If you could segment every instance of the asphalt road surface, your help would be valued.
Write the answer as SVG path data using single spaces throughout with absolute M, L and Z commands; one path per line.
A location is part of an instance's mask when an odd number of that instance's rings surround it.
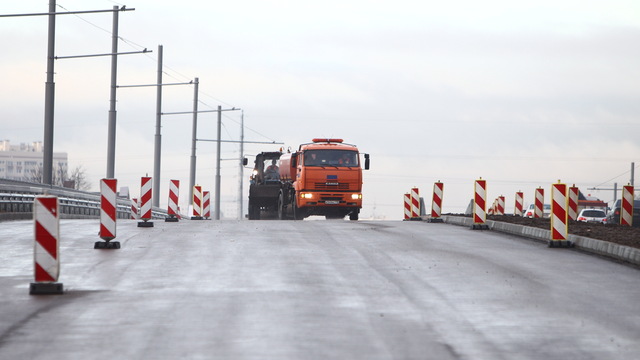
M 0 222 L 0 359 L 459 359 L 638 359 L 640 355 L 640 270 L 570 249 L 550 249 L 544 244 L 488 231 L 476 231 L 451 225 L 414 222 L 284 221 L 182 221 L 178 223 L 155 222 L 155 228 L 138 228 L 135 221 L 118 221 L 119 250 L 93 250 L 99 227 L 95 220 L 63 220 L 61 224 L 61 272 L 59 280 L 65 287 L 64 295 L 28 295 L 29 283 L 33 281 L 33 226 L 31 221 Z

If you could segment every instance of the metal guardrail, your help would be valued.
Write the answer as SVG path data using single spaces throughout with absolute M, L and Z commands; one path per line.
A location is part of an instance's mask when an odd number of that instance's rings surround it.
M 100 194 L 59 187 L 5 179 L 0 179 L 0 220 L 31 219 L 33 210 L 33 203 L 36 196 L 41 195 L 53 195 L 58 197 L 59 203 L 60 214 L 62 218 L 99 218 L 100 214 Z M 130 219 L 130 199 L 118 197 L 117 200 L 117 218 L 122 219 Z M 152 210 L 152 219 L 164 219 L 167 215 L 166 210 L 154 207 Z

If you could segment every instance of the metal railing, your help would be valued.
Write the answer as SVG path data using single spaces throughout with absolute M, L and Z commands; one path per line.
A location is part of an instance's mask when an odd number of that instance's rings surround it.
M 33 203 L 36 196 L 43 195 L 53 195 L 58 197 L 61 218 L 100 218 L 100 194 L 53 186 L 5 179 L 0 179 L 0 220 L 32 219 Z M 127 219 L 131 218 L 130 209 L 130 200 L 123 197 L 117 197 L 117 219 Z M 166 210 L 154 207 L 152 213 L 152 219 L 164 219 L 167 215 Z

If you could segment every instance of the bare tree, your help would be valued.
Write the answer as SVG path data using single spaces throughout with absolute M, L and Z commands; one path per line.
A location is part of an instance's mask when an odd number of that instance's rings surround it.
M 72 170 L 70 176 L 66 166 L 59 166 L 54 163 L 52 175 L 52 184 L 56 186 L 71 188 L 85 191 L 90 190 L 91 184 L 87 178 L 85 169 L 81 166 L 78 166 Z M 25 175 L 25 179 L 32 182 L 41 183 L 43 178 L 43 167 L 38 164 L 30 173 Z
M 72 170 L 70 175 L 68 179 L 74 181 L 74 189 L 80 190 L 87 191 L 91 189 L 91 184 L 87 178 L 85 169 L 80 165 Z

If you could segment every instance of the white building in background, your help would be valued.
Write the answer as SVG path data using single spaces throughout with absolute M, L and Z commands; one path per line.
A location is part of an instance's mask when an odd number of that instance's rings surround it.
M 9 140 L 0 140 L 0 178 L 15 180 L 29 181 L 33 179 L 34 174 L 38 169 L 42 169 L 43 159 L 43 142 L 35 142 L 28 144 L 22 143 L 19 145 L 11 145 Z M 53 172 L 68 169 L 67 153 L 61 152 L 57 153 L 53 152 Z

